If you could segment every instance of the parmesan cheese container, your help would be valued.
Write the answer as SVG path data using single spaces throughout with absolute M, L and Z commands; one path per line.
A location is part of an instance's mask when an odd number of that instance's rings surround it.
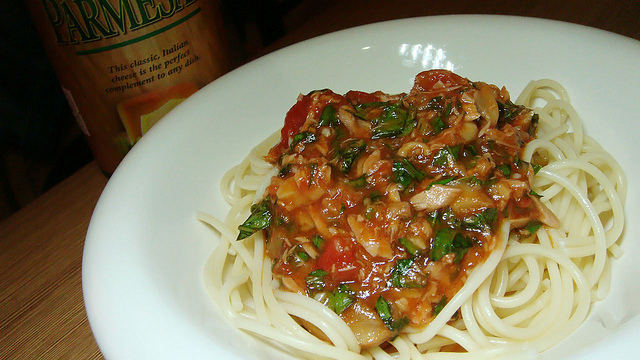
M 56 72 L 64 93 L 101 169 L 107 174 L 111 174 L 131 147 L 166 113 L 200 88 L 229 70 L 231 59 L 216 1 L 199 0 L 26 0 L 46 50 Z

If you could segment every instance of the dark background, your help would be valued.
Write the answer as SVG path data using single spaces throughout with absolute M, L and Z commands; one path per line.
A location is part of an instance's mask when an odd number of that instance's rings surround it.
M 0 1 L 0 95 L 0 221 L 35 199 L 40 195 L 91 161 L 93 157 L 82 134 L 77 126 L 23 2 L 19 1 Z M 611 1 L 607 0 L 559 0 L 549 1 L 515 0 L 495 1 L 461 0 L 457 1 L 337 0 L 316 1 L 304 0 L 222 0 L 220 5 L 229 37 L 236 46 L 233 50 L 237 53 L 237 66 L 266 53 L 302 40 L 299 33 L 314 36 L 343 29 L 330 21 L 335 16 L 346 18 L 354 26 L 392 19 L 431 15 L 480 13 L 542 17 L 596 27 L 640 40 L 640 0 Z M 373 6 L 378 7 L 375 17 L 361 16 L 362 10 Z M 306 31 L 295 31 L 302 28 Z

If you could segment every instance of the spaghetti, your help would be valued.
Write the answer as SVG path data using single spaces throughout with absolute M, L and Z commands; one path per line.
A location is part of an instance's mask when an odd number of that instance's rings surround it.
M 516 353 L 533 355 L 552 347 L 573 332 L 585 319 L 592 303 L 607 296 L 612 258 L 622 254 L 618 244 L 624 224 L 623 206 L 626 193 L 625 177 L 617 162 L 592 139 L 584 134 L 582 124 L 563 87 L 552 80 L 531 81 L 514 103 L 534 109 L 538 122 L 536 138 L 528 139 L 526 146 L 516 157 L 523 165 L 497 176 L 504 181 L 533 174 L 534 169 L 525 164 L 539 164 L 531 183 L 533 193 L 545 206 L 527 208 L 534 218 L 520 216 L 508 209 L 510 216 L 492 225 L 490 237 L 477 235 L 483 231 L 473 229 L 459 232 L 475 241 L 459 254 L 451 245 L 442 257 L 450 263 L 474 263 L 467 270 L 460 264 L 455 276 L 467 271 L 464 280 L 446 300 L 427 307 L 425 320 L 415 320 L 413 313 L 400 311 L 397 306 L 403 299 L 389 302 L 390 313 L 404 315 L 406 320 L 401 328 L 393 328 L 393 322 L 385 323 L 389 329 L 384 337 L 368 343 L 340 313 L 346 310 L 327 305 L 328 276 L 328 271 L 317 272 L 321 281 L 317 293 L 299 290 L 295 279 L 284 285 L 281 265 L 301 260 L 291 256 L 295 244 L 289 244 L 286 255 L 265 247 L 264 231 L 258 231 L 237 242 L 237 228 L 243 231 L 247 218 L 273 189 L 272 181 L 283 167 L 273 167 L 273 149 L 294 148 L 285 139 L 296 132 L 283 129 L 282 134 L 274 134 L 253 149 L 244 161 L 224 174 L 220 189 L 231 208 L 224 222 L 200 212 L 198 218 L 214 227 L 221 235 L 221 241 L 205 267 L 205 281 L 209 293 L 234 326 L 277 344 L 286 352 L 304 358 L 361 359 L 424 359 L 443 356 L 489 358 Z M 415 254 L 406 240 L 389 258 L 389 263 L 400 264 L 402 254 L 434 258 L 433 243 Z M 474 118 L 480 131 L 491 116 L 485 113 Z M 386 281 L 388 288 L 374 290 L 384 294 L 403 286 Z M 317 264 L 311 245 L 297 244 L 314 258 L 309 263 Z M 347 293 L 352 298 L 345 307 L 368 306 Z M 423 190 L 417 184 L 405 183 L 415 194 Z M 374 100 L 397 101 L 405 96 L 382 98 Z M 426 173 L 433 183 L 444 177 Z M 397 281 L 421 281 L 419 275 Z M 428 161 L 433 164 L 443 145 Z M 442 215 L 443 206 L 430 212 Z M 385 320 L 376 303 L 377 316 Z M 329 289 L 337 294 L 338 284 Z M 440 230 L 434 221 L 433 232 Z M 459 116 L 472 112 L 467 108 Z M 547 207 L 553 213 L 545 217 Z M 553 214 L 560 225 L 554 223 Z

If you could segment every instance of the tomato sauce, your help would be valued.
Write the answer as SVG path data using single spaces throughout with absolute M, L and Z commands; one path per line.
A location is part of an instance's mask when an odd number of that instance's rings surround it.
M 338 313 L 351 327 L 364 348 L 377 345 L 395 336 L 407 325 L 417 328 L 426 326 L 463 285 L 472 270 L 488 256 L 493 248 L 496 230 L 505 219 L 513 220 L 515 230 L 523 236 L 531 235 L 541 223 L 552 225 L 557 221 L 544 210 L 529 182 L 538 166 L 519 159 L 519 155 L 535 133 L 536 116 L 531 110 L 511 103 L 507 91 L 481 82 L 472 82 L 446 70 L 432 70 L 418 74 L 410 93 L 393 95 L 352 91 L 342 96 L 325 89 L 302 96 L 287 114 L 280 143 L 271 149 L 266 159 L 278 167 L 279 172 L 267 189 L 264 201 L 241 228 L 265 232 L 266 254 L 273 262 L 273 275 L 284 289 L 314 297 Z M 360 335 L 359 322 L 370 324 L 373 312 L 380 336 Z

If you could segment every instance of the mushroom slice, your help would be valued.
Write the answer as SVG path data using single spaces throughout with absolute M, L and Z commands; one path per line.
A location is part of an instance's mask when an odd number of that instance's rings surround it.
M 390 339 L 393 335 L 393 332 L 387 328 L 375 310 L 366 305 L 362 300 L 359 299 L 339 315 L 352 330 L 362 349 L 368 349 L 379 345 Z
M 445 185 L 435 184 L 429 188 L 411 197 L 409 201 L 415 209 L 419 211 L 424 210 L 428 212 L 450 205 L 458 196 L 462 191 L 461 189 Z

